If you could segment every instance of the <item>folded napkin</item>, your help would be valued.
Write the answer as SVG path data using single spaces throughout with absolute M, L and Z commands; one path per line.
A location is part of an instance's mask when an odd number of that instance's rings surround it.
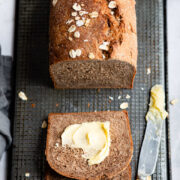
M 0 160 L 1 158 L 3 153 L 10 145 L 12 140 L 10 130 L 9 110 L 11 100 L 12 96 L 11 97 L 12 91 L 12 81 L 11 79 L 13 62 L 11 57 L 7 56 L 2 56 L 1 53 L 1 47 L 0 49 Z

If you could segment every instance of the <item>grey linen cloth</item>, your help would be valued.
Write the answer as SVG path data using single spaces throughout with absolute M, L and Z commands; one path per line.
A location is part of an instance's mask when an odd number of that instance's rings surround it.
M 7 56 L 2 56 L 1 53 L 1 46 L 0 49 L 0 160 L 1 158 L 3 153 L 10 145 L 12 140 L 10 130 L 10 126 L 9 113 L 10 105 L 12 90 L 12 85 L 11 87 L 12 82 L 11 77 L 12 73 L 12 69 L 13 63 L 12 58 Z

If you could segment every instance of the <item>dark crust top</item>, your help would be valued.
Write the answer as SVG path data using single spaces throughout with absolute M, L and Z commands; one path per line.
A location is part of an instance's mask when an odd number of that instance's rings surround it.
M 136 25 L 135 2 L 134 0 L 115 0 L 118 7 L 114 9 L 114 15 L 111 14 L 111 9 L 107 7 L 110 0 L 58 0 L 54 7 L 51 0 L 50 17 L 50 27 L 49 31 L 50 37 L 49 51 L 50 53 L 50 64 L 56 63 L 60 61 L 73 60 L 89 60 L 88 54 L 93 53 L 95 57 L 94 59 L 101 60 L 115 59 L 127 62 L 131 64 L 136 67 L 137 57 L 137 42 Z M 89 18 L 89 15 L 82 16 L 90 19 L 90 23 L 87 27 L 85 26 L 77 27 L 77 29 L 80 33 L 80 38 L 74 38 L 73 35 L 75 33 L 69 33 L 68 30 L 71 25 L 75 24 L 75 21 L 69 25 L 65 23 L 70 19 L 75 19 L 70 15 L 74 11 L 72 7 L 74 3 L 84 4 L 83 10 L 87 11 L 89 13 L 95 11 L 99 13 L 99 16 L 96 18 Z M 110 42 L 109 50 L 105 53 L 107 57 L 104 59 L 102 57 L 103 51 L 99 49 L 99 45 L 103 43 L 104 40 Z M 72 49 L 81 49 L 82 55 L 73 59 L 69 55 L 69 51 Z M 73 38 L 73 41 L 68 40 L 69 36 Z M 88 43 L 83 41 L 88 38 Z
M 78 179 L 99 179 L 103 177 L 111 178 L 121 173 L 129 164 L 132 158 L 133 150 L 133 144 L 129 125 L 129 121 L 127 111 L 113 111 L 109 112 L 95 112 L 73 113 L 65 113 L 53 114 L 53 113 L 49 115 L 48 126 L 47 138 L 46 151 L 46 157 L 50 167 L 58 173 L 67 177 Z M 110 129 L 111 143 L 109 156 L 105 158 L 103 162 L 97 165 L 89 166 L 86 159 L 82 158 L 83 151 L 80 149 L 72 149 L 68 147 L 65 148 L 61 146 L 61 135 L 66 127 L 72 124 L 86 122 L 90 122 L 93 121 L 99 121 L 103 122 L 106 121 L 110 121 Z M 60 144 L 58 148 L 54 145 L 57 143 Z

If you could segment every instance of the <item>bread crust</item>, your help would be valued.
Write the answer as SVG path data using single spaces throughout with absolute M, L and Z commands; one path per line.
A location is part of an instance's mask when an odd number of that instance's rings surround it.
M 49 114 L 48 123 L 47 139 L 46 148 L 46 158 L 51 168 L 59 174 L 71 178 L 83 180 L 87 179 L 91 180 L 100 179 L 104 176 L 111 178 L 119 174 L 127 168 L 132 158 L 133 152 L 133 143 L 131 133 L 127 111 L 123 110 L 125 111 L 118 112 L 120 111 L 102 112 L 92 112 L 72 113 L 53 113 Z M 118 167 L 115 169 L 110 170 L 106 172 L 101 173 L 97 172 L 95 176 L 86 174 L 82 174 L 79 176 L 80 173 L 74 173 L 68 172 L 68 173 L 63 170 L 54 163 L 58 163 L 53 159 L 52 152 L 55 152 L 51 149 L 53 149 L 52 136 L 53 136 L 52 131 L 56 136 L 57 134 L 56 130 L 51 127 L 55 122 L 52 121 L 55 121 L 54 117 L 63 117 L 64 115 L 66 116 L 68 115 L 69 117 L 64 119 L 65 118 L 62 118 L 58 119 L 59 123 L 63 123 L 63 126 L 67 122 L 71 116 L 72 120 L 73 118 L 77 119 L 77 116 L 79 119 L 82 115 L 83 118 L 92 116 L 92 118 L 97 117 L 97 118 L 101 118 L 109 116 L 110 118 L 115 117 L 121 117 L 125 118 L 125 124 L 125 125 L 122 126 L 128 128 L 122 133 L 124 133 L 124 137 L 128 137 L 127 143 L 129 144 L 128 147 L 128 153 L 127 157 L 128 158 L 123 161 L 123 167 Z M 102 171 L 104 169 L 105 171 L 105 163 L 103 166 L 103 163 L 111 162 L 111 160 L 106 162 L 106 158 L 101 164 L 101 165 L 98 165 L 100 169 L 102 164 Z M 85 170 L 86 168 L 88 169 L 89 167 L 86 161 Z M 110 150 L 114 151 L 114 147 L 110 146 Z M 83 159 L 80 155 L 79 157 L 79 161 Z M 55 128 L 60 127 L 57 123 Z M 94 172 L 95 166 L 94 169 L 92 167 L 91 171 Z M 112 120 L 111 118 L 111 123 L 117 119 Z M 75 162 L 76 164 L 76 160 L 73 160 L 72 163 Z M 61 150 L 62 154 L 61 156 L 64 156 L 62 151 Z M 78 124 L 78 121 L 74 122 Z M 127 153 L 122 151 L 121 153 Z M 73 121 L 73 119 L 71 123 L 72 125 Z M 124 122 L 121 122 L 122 125 Z M 126 135 L 126 131 L 128 132 Z M 61 154 L 60 152 L 57 153 Z M 59 122 L 62 121 L 63 120 L 63 122 Z M 80 123 L 84 121 L 79 122 Z M 60 135 L 61 134 L 57 135 L 60 136 Z M 121 159 L 123 156 L 121 157 L 120 155 Z M 58 165 L 61 166 L 61 164 Z M 111 158 L 110 156 L 109 159 Z
M 58 0 L 54 7 L 51 2 L 50 10 L 49 31 L 49 51 L 50 73 L 56 89 L 67 89 L 71 88 L 76 89 L 84 88 L 132 88 L 134 77 L 136 73 L 137 59 L 137 38 L 136 25 L 135 0 L 115 0 L 116 4 L 116 8 L 112 9 L 108 7 L 110 0 L 105 1 L 103 0 L 80 0 L 82 1 L 74 0 Z M 102 67 L 106 61 L 110 61 L 115 59 L 117 62 L 125 62 L 133 67 L 128 69 L 130 75 L 127 83 L 123 83 L 123 80 L 116 81 L 112 83 L 110 82 L 118 76 L 120 80 L 121 74 L 114 73 L 117 75 L 112 75 L 111 70 L 113 73 L 113 65 L 109 67 L 110 71 L 108 75 L 110 79 L 108 83 L 104 83 L 99 87 L 97 82 L 101 83 L 101 79 L 94 80 L 89 78 L 95 73 L 92 72 L 87 75 L 86 71 L 83 73 L 84 68 L 83 61 L 101 61 Z M 74 73 L 70 78 L 76 77 L 77 81 L 73 81 L 69 85 L 65 82 L 59 82 L 69 74 L 68 68 L 58 68 L 58 63 L 64 64 L 66 61 L 81 62 L 79 67 L 81 70 L 82 74 L 74 72 Z M 70 14 L 75 11 L 72 7 L 74 3 L 83 4 L 85 6 L 81 6 L 82 10 L 87 12 L 88 14 L 82 16 L 78 15 L 76 17 L 85 18 L 85 20 L 90 19 L 90 24 L 86 26 L 77 27 L 75 18 Z M 80 33 L 80 38 L 74 38 L 74 32 L 68 32 L 68 30 L 72 25 L 76 26 L 76 31 Z M 73 58 L 69 54 L 71 50 L 75 50 L 81 49 L 81 55 Z M 104 42 L 110 42 L 108 50 L 103 50 L 99 48 Z M 86 80 L 87 84 L 85 83 L 83 87 L 77 83 L 80 77 Z M 98 17 L 91 19 L 89 14 L 93 12 L 98 12 Z M 103 76 L 97 67 L 94 72 L 98 72 L 96 76 Z M 90 53 L 93 53 L 94 57 L 92 60 L 89 56 Z M 120 66 L 119 71 L 123 70 L 124 67 Z M 66 23 L 70 20 L 74 20 L 69 24 Z M 73 40 L 69 40 L 70 37 Z M 89 40 L 85 42 L 84 40 Z

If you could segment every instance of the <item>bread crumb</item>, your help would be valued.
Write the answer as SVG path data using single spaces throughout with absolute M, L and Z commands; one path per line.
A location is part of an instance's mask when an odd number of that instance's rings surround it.
M 21 91 L 18 93 L 19 98 L 24 101 L 27 101 L 28 99 L 25 93 Z
M 76 21 L 80 20 L 80 18 L 81 17 L 77 16 L 75 18 Z
M 79 56 L 77 57 L 81 56 L 82 52 L 81 49 L 77 49 L 76 52 L 76 56 Z
M 85 6 L 83 3 L 81 5 L 82 7 Z
M 109 8 L 112 9 L 116 8 L 117 7 L 116 2 L 117 1 L 110 1 L 108 5 Z
M 114 11 L 111 11 L 111 15 L 114 15 Z
M 74 20 L 73 19 L 69 19 L 66 23 L 67 24 L 71 24 Z
M 77 16 L 77 12 L 73 12 L 70 14 L 74 17 Z
M 58 0 L 53 0 L 52 3 L 53 6 L 55 6 Z
M 68 33 L 69 31 L 70 33 L 75 31 L 76 29 L 76 27 L 77 26 L 73 25 L 68 29 Z
M 90 107 L 90 103 L 88 103 L 87 107 L 88 105 L 88 109 Z
M 81 11 L 81 5 L 77 4 L 79 3 L 74 3 L 72 7 L 75 11 Z
M 99 14 L 97 14 L 99 13 L 95 11 L 91 13 L 89 13 L 89 16 L 92 18 L 97 18 Z
M 94 59 L 95 57 L 93 53 L 89 53 L 88 57 L 91 59 Z
M 47 127 L 47 122 L 45 121 L 44 120 L 41 127 L 44 129 Z
M 151 69 L 149 68 L 147 68 L 147 74 L 148 76 L 151 72 Z
M 57 107 L 60 105 L 57 103 L 56 106 Z
M 72 58 L 76 58 L 76 51 L 72 49 L 69 51 L 70 58 L 71 57 Z
M 89 26 L 90 22 L 90 19 L 86 19 L 85 24 L 86 27 Z
M 113 101 L 115 99 L 111 96 L 109 96 L 109 99 Z
M 34 103 L 30 105 L 33 107 L 31 108 L 35 108 L 36 105 Z
M 74 39 L 71 37 L 67 38 L 71 41 Z
M 126 99 L 130 99 L 131 97 L 128 93 L 126 96 Z
M 76 23 L 77 26 L 80 27 L 84 25 L 84 21 L 82 20 L 77 20 Z
M 99 87 L 97 90 L 98 94 L 101 90 Z
M 123 102 L 120 106 L 121 109 L 127 109 L 128 107 L 128 103 L 127 102 Z
M 169 104 L 174 105 L 178 103 L 178 99 L 174 99 L 169 102 L 171 103 Z
M 99 47 L 99 49 L 103 50 L 108 51 L 109 49 L 110 42 L 108 42 L 104 41 Z
M 118 99 L 121 99 L 121 96 L 119 94 Z
M 147 176 L 146 180 L 151 180 L 151 176 Z
M 25 177 L 30 177 L 30 173 L 28 172 L 26 172 L 25 175 Z
M 85 39 L 84 42 L 88 42 L 88 39 Z
M 78 31 L 77 30 L 74 34 L 75 39 L 76 38 L 79 38 L 80 36 L 80 32 Z

